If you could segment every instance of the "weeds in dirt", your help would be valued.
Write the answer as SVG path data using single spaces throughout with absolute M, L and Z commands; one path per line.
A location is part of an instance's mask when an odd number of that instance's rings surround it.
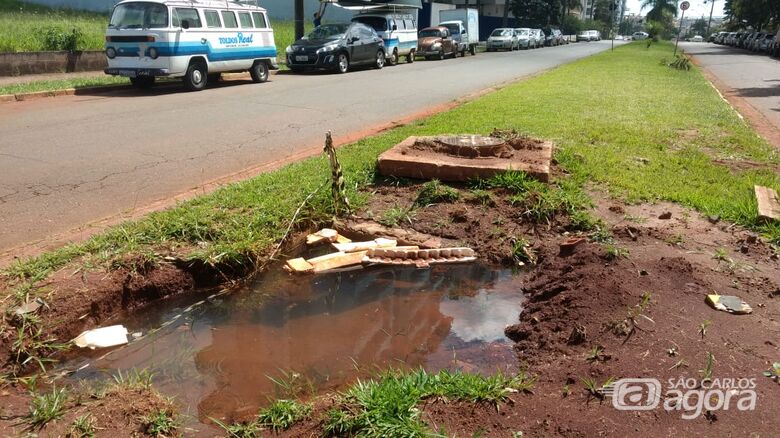
M 699 325 L 699 329 L 698 332 L 700 335 L 703 340 L 707 334 L 707 330 L 710 325 L 711 325 L 712 321 L 710 320 L 705 320 Z
M 615 380 L 612 376 L 602 383 L 604 384 L 599 385 L 595 379 L 589 377 L 583 378 L 581 377 L 580 379 L 585 387 L 586 392 L 588 395 L 588 397 L 594 397 L 602 401 L 606 396 L 608 390 Z
M 586 361 L 591 362 L 597 362 L 606 360 L 608 358 L 604 354 L 604 349 L 601 345 L 597 345 L 592 347 L 586 357 Z
M 416 213 L 414 209 L 397 206 L 386 210 L 378 220 L 379 223 L 390 227 L 402 224 L 407 224 L 411 225 Z
M 707 358 L 705 363 L 705 367 L 701 370 L 699 370 L 702 380 L 712 380 L 715 359 L 713 354 L 711 352 L 707 352 Z
M 71 424 L 69 431 L 69 437 L 76 438 L 93 438 L 97 432 L 96 421 L 94 417 L 88 413 L 76 418 Z
M 133 389 L 151 389 L 152 385 L 153 375 L 149 370 L 145 368 L 140 370 L 134 368 L 124 373 L 119 369 L 113 377 L 114 383 L 117 385 Z
M 68 348 L 68 344 L 57 343 L 55 338 L 44 338 L 43 329 L 40 318 L 36 314 L 29 313 L 15 317 L 12 322 L 17 325 L 11 345 L 11 352 L 14 356 L 15 364 L 18 370 L 30 363 L 36 363 L 41 370 L 45 372 L 45 364 L 53 362 L 55 360 L 46 357 L 55 352 L 64 350 Z
M 407 372 L 392 370 L 386 372 L 377 380 L 359 381 L 343 393 L 337 406 L 328 411 L 324 423 L 324 431 L 326 435 L 348 436 L 355 435 L 370 437 L 399 436 L 422 436 L 430 434 L 428 427 L 420 418 L 420 412 L 416 406 L 424 399 L 433 397 L 474 402 L 488 402 L 496 405 L 500 402 L 506 400 L 510 392 L 522 391 L 526 392 L 531 390 L 535 380 L 523 372 L 515 376 L 506 376 L 500 373 L 487 377 L 444 370 L 432 374 L 420 369 L 415 371 Z
M 763 372 L 762 374 L 766 377 L 770 378 L 771 379 L 776 383 L 780 384 L 780 362 L 775 362 L 770 369 Z
M 719 262 L 732 263 L 733 263 L 733 260 L 729 257 L 728 250 L 724 248 L 719 248 L 718 249 L 717 248 L 711 257 Z
M 674 246 L 680 246 L 684 245 L 685 241 L 685 237 L 681 234 L 676 234 L 672 236 L 671 236 L 666 239 L 665 238 L 666 244 L 667 243 Z
M 460 195 L 458 191 L 441 183 L 439 180 L 433 180 L 424 184 L 418 193 L 418 195 L 414 203 L 416 206 L 423 207 L 438 203 L 449 203 L 457 201 L 459 199 Z
M 607 244 L 605 247 L 605 258 L 608 260 L 614 260 L 620 258 L 628 258 L 630 252 L 626 249 L 612 244 Z
M 490 191 L 482 189 L 470 189 L 471 200 L 483 206 L 491 206 L 495 205 L 495 201 L 491 195 Z
M 511 238 L 510 240 L 512 247 L 512 259 L 519 264 L 536 264 L 537 257 L 530 244 L 525 238 Z
M 208 418 L 226 433 L 227 438 L 260 438 L 262 429 L 255 420 L 247 423 L 226 424 L 214 418 L 210 417 Z
M 566 398 L 567 397 L 570 395 L 571 391 L 569 384 L 565 384 L 563 385 L 561 393 L 562 393 L 562 397 Z
M 639 224 L 643 224 L 647 222 L 647 218 L 642 216 L 635 215 L 629 214 L 624 214 L 624 219 L 631 222 Z
M 36 394 L 32 396 L 30 410 L 26 417 L 25 417 L 31 428 L 36 429 L 40 429 L 51 421 L 59 418 L 63 415 L 66 402 L 68 398 L 68 394 L 65 388 L 58 389 L 54 387 L 51 392 L 40 394 Z
M 310 396 L 316 392 L 316 387 L 314 382 L 303 374 L 290 370 L 288 371 L 279 369 L 281 376 L 277 377 L 265 376 L 274 383 L 277 398 L 291 399 L 305 394 Z
M 257 416 L 257 420 L 262 426 L 270 428 L 274 431 L 279 431 L 287 429 L 293 424 L 310 416 L 313 408 L 310 404 L 301 403 L 294 400 L 286 400 L 282 399 L 276 401 L 269 407 L 261 411 Z
M 645 291 L 642 295 L 639 303 L 636 305 L 628 309 L 626 317 L 622 320 L 608 324 L 608 328 L 616 335 L 621 336 L 625 336 L 623 343 L 627 342 L 636 331 L 637 330 L 642 330 L 637 321 L 640 317 L 654 324 L 654 321 L 650 318 L 643 314 L 652 300 L 652 293 Z
M 688 365 L 687 363 L 684 359 L 680 359 L 680 360 L 670 367 L 669 370 L 681 368 L 686 367 L 687 369 Z
M 181 420 L 169 409 L 159 409 L 154 412 L 146 416 L 142 417 L 141 421 L 144 425 L 144 429 L 147 434 L 157 437 L 168 437 L 176 434 L 181 424 Z

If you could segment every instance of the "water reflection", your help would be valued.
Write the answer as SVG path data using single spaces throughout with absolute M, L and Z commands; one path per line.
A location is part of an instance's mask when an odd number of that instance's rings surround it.
M 359 376 L 375 372 L 376 368 L 424 366 L 433 370 L 447 367 L 479 372 L 514 363 L 509 345 L 503 342 L 503 327 L 517 319 L 522 301 L 519 281 L 507 271 L 472 265 L 436 266 L 432 269 L 384 268 L 305 277 L 291 277 L 279 272 L 269 273 L 249 288 L 222 300 L 198 308 L 156 334 L 115 352 L 77 375 L 82 378 L 93 375 L 96 371 L 148 367 L 154 369 L 157 386 L 165 393 L 171 395 L 198 417 L 230 418 L 255 411 L 281 390 L 270 378 L 286 379 L 293 370 L 303 377 L 298 381 L 322 390 L 338 388 Z M 151 309 L 142 316 L 125 322 L 132 330 L 157 326 L 181 309 Z

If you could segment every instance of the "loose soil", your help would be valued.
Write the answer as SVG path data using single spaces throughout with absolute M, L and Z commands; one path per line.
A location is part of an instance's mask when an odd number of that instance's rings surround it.
M 517 324 L 507 327 L 506 334 L 514 341 L 517 360 L 539 379 L 532 394 L 512 394 L 510 402 L 497 406 L 428 400 L 420 406 L 422 418 L 435 429 L 456 436 L 510 436 L 518 430 L 526 436 L 661 435 L 773 435 L 777 428 L 776 407 L 780 401 L 780 387 L 760 374 L 780 359 L 777 342 L 780 332 L 780 263 L 773 248 L 742 228 L 700 216 L 674 204 L 625 205 L 593 192 L 597 207 L 593 214 L 603 219 L 614 234 L 614 245 L 628 252 L 611 258 L 605 245 L 586 240 L 564 255 L 558 245 L 574 235 L 565 216 L 543 224 L 529 223 L 501 190 L 492 190 L 490 199 L 476 199 L 466 187 L 456 186 L 461 199 L 420 208 L 396 226 L 437 237 L 443 242 L 472 247 L 483 261 L 505 265 L 518 263 L 511 257 L 513 244 L 522 238 L 530 242 L 539 264 L 528 271 L 524 290 L 530 298 Z M 111 315 L 199 286 L 207 276 L 171 263 L 133 269 L 123 268 L 109 274 L 85 273 L 62 270 L 47 283 L 54 298 L 49 309 L 44 309 L 47 333 L 68 340 L 83 329 L 101 325 Z M 689 420 L 681 419 L 681 411 L 618 411 L 610 401 L 587 394 L 583 380 L 591 378 L 601 385 L 610 378 L 643 377 L 659 379 L 666 386 L 667 379 L 699 378 L 710 353 L 714 356 L 714 378 L 755 378 L 758 400 L 754 411 L 720 410 Z M 380 218 L 388 209 L 412 206 L 423 183 L 373 186 L 368 205 L 355 215 L 362 220 Z M 121 409 L 97 426 L 123 437 L 138 428 L 127 419 L 140 417 L 135 410 L 145 405 L 123 400 L 113 404 L 107 397 L 102 404 L 87 404 L 65 414 L 68 419 L 88 410 L 97 416 L 104 409 Z M 6 411 L 0 414 L 0 431 L 8 430 L 28 408 L 29 398 L 13 387 L 0 391 L 0 403 Z M 332 394 L 316 399 L 313 416 L 280 435 L 287 436 L 319 436 L 323 413 L 335 402 Z M 708 293 L 738 295 L 755 309 L 751 315 L 733 315 L 711 309 L 704 300 Z M 63 433 L 64 419 L 43 430 L 45 436 Z M 7 330 L 0 347 L 7 358 L 10 339 Z M 603 352 L 591 361 L 587 358 L 594 346 L 602 346 Z M 644 293 L 650 302 L 637 314 Z M 636 328 L 632 331 L 629 311 L 635 315 Z M 707 333 L 699 332 L 703 323 Z
M 505 437 L 521 430 L 525 436 L 585 436 L 608 435 L 653 436 L 770 436 L 776 433 L 778 422 L 775 408 L 780 400 L 780 386 L 761 374 L 780 359 L 777 342 L 780 332 L 780 279 L 778 258 L 773 249 L 750 232 L 668 203 L 648 205 L 625 205 L 593 192 L 598 207 L 593 213 L 604 220 L 614 233 L 614 246 L 628 250 L 625 256 L 610 257 L 602 243 L 586 242 L 576 246 L 572 253 L 562 256 L 559 245 L 568 236 L 565 217 L 539 227 L 518 219 L 518 212 L 496 192 L 490 205 L 477 204 L 461 189 L 461 201 L 433 205 L 418 210 L 406 227 L 474 248 L 481 257 L 495 263 L 511 263 L 511 239 L 524 237 L 532 242 L 540 263 L 530 271 L 524 290 L 530 298 L 517 324 L 506 327 L 506 334 L 514 341 L 518 361 L 539 378 L 532 394 L 517 394 L 500 406 L 429 400 L 420 405 L 422 419 L 433 428 L 448 435 Z M 758 396 L 755 411 L 739 412 L 733 400 L 730 409 L 710 412 L 685 421 L 680 410 L 667 412 L 661 407 L 648 411 L 621 411 L 614 408 L 610 399 L 593 396 L 586 391 L 583 379 L 593 379 L 599 386 L 610 378 L 657 378 L 666 390 L 668 379 L 691 378 L 699 380 L 710 353 L 714 356 L 713 378 L 753 378 Z M 411 206 L 421 185 L 376 187 L 362 217 L 379 217 L 386 209 Z M 755 309 L 751 315 L 734 315 L 712 309 L 705 302 L 706 294 L 738 295 Z M 284 432 L 282 436 L 319 436 L 323 414 L 334 403 L 331 396 L 316 401 L 312 418 Z M 587 359 L 595 345 L 604 348 L 597 358 Z M 643 311 L 637 310 L 646 292 L 650 299 Z M 719 260 L 713 255 L 724 248 L 728 255 Z M 634 311 L 636 326 L 632 332 L 629 313 Z M 708 326 L 703 336 L 700 331 L 702 323 Z

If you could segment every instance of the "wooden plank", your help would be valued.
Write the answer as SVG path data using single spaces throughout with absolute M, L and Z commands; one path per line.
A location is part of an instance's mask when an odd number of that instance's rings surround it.
M 324 242 L 331 242 L 336 241 L 339 235 L 337 231 L 332 229 L 324 228 L 315 233 L 307 235 L 307 245 L 313 245 L 318 244 Z
M 366 255 L 367 251 L 358 251 L 349 253 L 339 252 L 325 255 L 307 260 L 309 264 L 313 265 L 314 272 L 321 272 L 333 269 L 362 263 L 362 259 Z
M 771 221 L 780 219 L 780 202 L 778 199 L 778 195 L 776 191 L 770 188 L 756 185 L 754 188 L 756 198 L 758 205 L 758 218 L 764 220 Z
M 362 251 L 374 248 L 378 248 L 397 247 L 397 241 L 392 239 L 378 238 L 377 239 L 363 242 L 355 242 L 340 244 L 342 243 L 333 243 L 332 246 L 337 250 L 343 252 L 349 252 Z
M 294 258 L 296 259 L 291 259 L 287 261 L 285 267 L 289 270 L 293 272 L 299 273 L 310 272 L 314 271 L 314 266 L 309 263 L 303 258 Z

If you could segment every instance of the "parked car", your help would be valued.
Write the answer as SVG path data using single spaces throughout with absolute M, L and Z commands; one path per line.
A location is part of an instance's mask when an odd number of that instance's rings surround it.
M 705 39 L 701 36 L 699 35 L 695 35 L 689 39 L 691 40 L 689 41 L 694 42 L 703 42 L 704 40 Z
M 728 33 L 729 32 L 722 31 L 720 32 L 718 32 L 713 42 L 717 44 L 724 44 L 724 40 Z
M 588 31 L 581 31 L 577 33 L 576 37 L 576 41 L 579 42 L 589 42 L 590 40 L 590 35 Z
M 775 33 L 767 33 L 757 44 L 757 52 L 764 53 L 770 53 L 773 44 L 775 39 Z
M 777 33 L 776 33 L 770 48 L 769 53 L 772 56 L 776 57 L 780 56 L 780 31 L 779 29 Z
M 412 14 L 404 13 L 399 13 L 382 9 L 373 9 L 358 14 L 352 18 L 352 22 L 360 22 L 372 28 L 383 40 L 388 64 L 393 65 L 397 64 L 401 57 L 405 57 L 407 62 L 413 62 L 415 56 L 414 52 L 417 48 L 417 31 L 415 18 Z
M 531 29 L 531 35 L 532 37 L 535 41 L 535 47 L 542 47 L 544 46 L 545 36 L 544 32 L 540 29 L 536 28 L 538 29 Z
M 766 34 L 764 32 L 760 32 L 755 35 L 755 36 L 750 42 L 749 46 L 746 48 L 751 51 L 756 52 L 758 51 L 760 42 L 765 38 Z
M 602 39 L 600 31 L 596 30 L 589 30 L 588 32 L 592 41 L 599 41 Z
M 443 26 L 433 26 L 421 30 L 418 35 L 418 46 L 417 53 L 427 59 L 432 59 L 436 58 L 442 60 L 449 56 L 455 57 L 457 55 L 459 48 L 457 43 L 452 36 L 448 28 Z
M 502 50 L 515 50 L 518 44 L 516 34 L 514 28 L 496 28 L 488 38 L 486 45 L 487 51 Z
M 515 31 L 518 41 L 518 48 L 527 49 L 536 48 L 536 39 L 531 37 L 531 28 L 516 28 Z
M 551 28 L 549 27 L 544 29 L 545 37 L 545 46 L 557 46 L 563 43 L 563 36 L 561 31 L 556 28 Z
M 649 36 L 649 34 L 645 32 L 639 31 L 632 33 L 632 40 L 644 40 L 648 38 Z
M 346 73 L 352 66 L 363 65 L 372 65 L 376 68 L 380 69 L 384 67 L 386 55 L 382 38 L 371 28 L 361 23 L 347 23 L 325 24 L 317 27 L 301 39 L 297 40 L 286 49 L 287 59 L 287 66 L 294 72 L 318 69 L 332 70 L 339 73 Z
M 734 46 L 737 34 L 737 32 L 731 32 L 726 36 L 725 40 L 725 44 L 730 46 Z

